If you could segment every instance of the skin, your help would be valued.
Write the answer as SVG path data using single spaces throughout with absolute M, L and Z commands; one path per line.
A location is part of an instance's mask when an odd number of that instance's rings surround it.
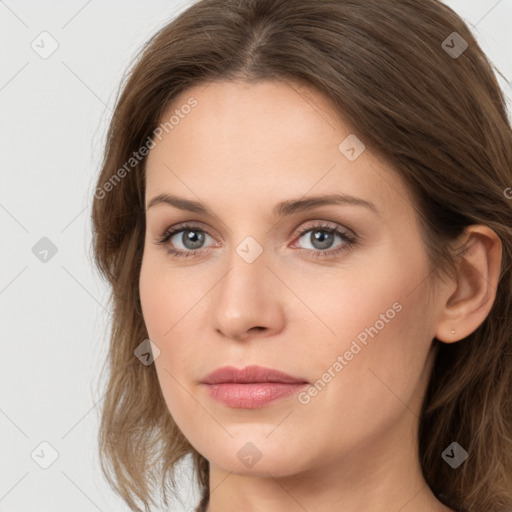
M 483 226 L 471 226 L 461 239 L 470 245 L 457 278 L 432 287 L 415 208 L 400 178 L 367 148 L 354 162 L 347 159 L 337 146 L 354 131 L 334 114 L 326 98 L 308 87 L 271 82 L 248 83 L 237 81 L 197 86 L 182 93 L 163 116 L 164 121 L 192 96 L 199 104 L 150 150 L 147 162 L 146 208 L 154 197 L 165 193 L 204 203 L 214 214 L 192 213 L 161 202 L 147 209 L 145 246 L 140 278 L 140 296 L 149 337 L 161 351 L 154 364 L 168 409 L 187 439 L 210 463 L 210 512 L 301 512 L 450 511 L 433 496 L 422 475 L 417 452 L 418 416 L 435 355 L 434 337 L 449 344 L 465 337 L 482 324 L 494 301 L 501 259 L 501 244 L 493 231 Z M 226 364 L 241 368 L 253 364 L 274 368 L 315 383 L 363 331 L 373 325 L 396 303 L 402 307 L 366 345 L 305 405 L 294 395 L 258 409 L 233 409 L 209 397 L 200 381 L 213 370 Z M 197 255 L 176 259 L 158 241 L 167 229 L 187 220 L 207 234 Z M 325 205 L 274 218 L 272 208 L 281 201 L 334 193 L 347 194 L 372 202 L 379 213 L 358 205 Z M 349 246 L 336 235 L 324 249 L 311 239 L 320 223 L 356 233 L 357 245 Z M 250 235 L 261 247 L 262 253 L 250 264 L 235 249 Z M 250 441 L 262 456 L 251 468 L 241 462 L 236 453 Z M 168 245 L 189 253 L 181 232 L 174 235 Z M 310 228 L 306 235 L 293 235 L 299 229 Z M 314 250 L 331 254 L 315 258 Z

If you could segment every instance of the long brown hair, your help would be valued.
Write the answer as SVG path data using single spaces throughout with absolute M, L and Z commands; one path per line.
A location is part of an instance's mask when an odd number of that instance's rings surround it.
M 92 209 L 94 258 L 97 267 L 110 284 L 113 313 L 99 440 L 101 467 L 111 486 L 133 510 L 140 510 L 137 500 L 148 510 L 159 490 L 166 505 L 168 492 L 174 492 L 174 468 L 185 455 L 191 454 L 199 487 L 208 500 L 208 461 L 192 447 L 172 419 L 163 398 L 154 365 L 143 365 L 133 352 L 148 335 L 143 321 L 138 287 L 145 232 L 144 197 L 146 159 L 140 156 L 154 137 L 164 111 L 176 95 L 194 85 L 219 80 L 275 80 L 292 83 L 305 83 L 327 96 L 366 147 L 390 163 L 411 191 L 421 222 L 422 234 L 433 277 L 453 269 L 454 256 L 449 244 L 471 224 L 484 224 L 495 230 L 502 242 L 502 267 L 495 302 L 483 324 L 465 339 L 453 344 L 440 344 L 424 403 L 419 427 L 420 459 L 426 481 L 440 501 L 461 512 L 507 512 L 512 509 L 512 299 L 512 133 L 505 100 L 491 65 L 463 20 L 455 12 L 437 0 L 199 0 L 156 33 L 143 48 L 122 85 L 109 130 Z M 470 454 L 468 460 L 455 470 L 443 461 L 440 454 L 455 440 Z

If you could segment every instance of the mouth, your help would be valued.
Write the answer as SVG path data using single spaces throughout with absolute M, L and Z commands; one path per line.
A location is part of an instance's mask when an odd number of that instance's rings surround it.
M 246 408 L 250 409 L 263 407 L 277 400 L 292 396 L 309 384 L 305 379 L 292 376 L 277 370 L 253 365 L 239 370 L 231 366 L 220 368 L 209 374 L 202 382 L 211 397 L 229 407 L 236 408 Z

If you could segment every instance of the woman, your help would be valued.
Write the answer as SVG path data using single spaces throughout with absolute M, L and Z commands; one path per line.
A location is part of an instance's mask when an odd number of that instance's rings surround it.
M 190 7 L 149 40 L 126 80 L 113 116 L 92 209 L 95 263 L 111 285 L 114 311 L 99 447 L 104 475 L 132 510 L 148 509 L 160 492 L 164 503 L 175 488 L 174 469 L 185 456 L 191 454 L 202 496 L 198 511 L 407 511 L 506 512 L 512 510 L 512 227 L 512 136 L 503 95 L 487 59 L 462 19 L 438 0 L 202 0 Z

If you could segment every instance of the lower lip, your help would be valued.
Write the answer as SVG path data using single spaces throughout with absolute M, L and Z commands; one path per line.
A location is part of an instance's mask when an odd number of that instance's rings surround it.
M 237 408 L 260 408 L 265 406 L 276 400 L 294 395 L 303 388 L 309 384 L 305 383 L 297 383 L 293 384 L 285 383 L 274 383 L 230 383 L 206 384 L 210 396 L 230 407 Z

